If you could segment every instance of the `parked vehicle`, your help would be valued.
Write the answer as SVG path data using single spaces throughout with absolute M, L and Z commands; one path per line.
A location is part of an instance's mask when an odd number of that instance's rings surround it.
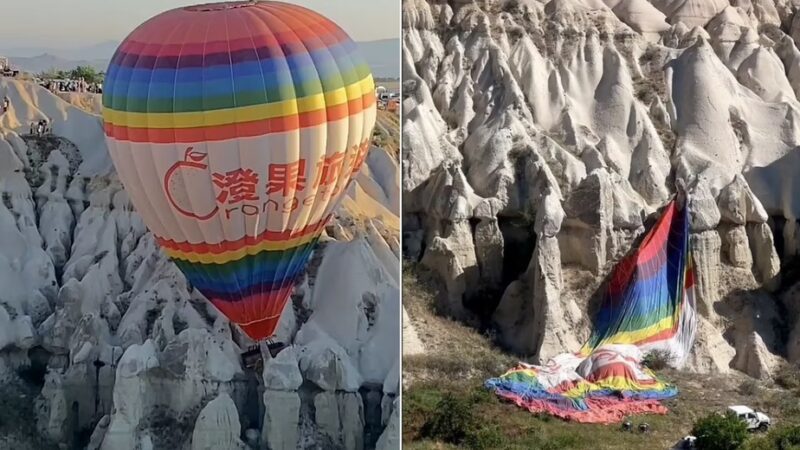
M 729 406 L 728 410 L 734 413 L 747 424 L 747 428 L 751 431 L 756 430 L 764 432 L 767 431 L 771 424 L 771 419 L 765 414 L 761 412 L 757 412 L 746 406 L 737 405 L 733 406 Z
M 694 450 L 696 447 L 696 437 L 692 435 L 686 435 L 675 448 L 678 448 L 686 450 Z

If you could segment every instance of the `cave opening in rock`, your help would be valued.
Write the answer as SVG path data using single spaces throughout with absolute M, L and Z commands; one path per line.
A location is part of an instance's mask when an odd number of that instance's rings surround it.
M 536 238 L 532 228 L 532 224 L 523 218 L 512 218 L 498 217 L 498 224 L 504 240 L 504 249 L 501 288 L 502 286 L 503 290 L 512 282 L 518 279 L 527 269 L 532 257 L 536 244 Z
M 787 225 L 787 219 L 782 216 L 771 216 L 768 223 L 772 232 L 774 245 L 780 264 L 780 285 L 777 291 L 778 295 L 793 286 L 796 280 L 800 279 L 800 255 L 793 254 L 794 252 L 787 254 L 787 250 L 791 250 L 787 248 L 786 238 L 784 231 Z M 789 245 L 797 245 L 790 242 Z
M 35 346 L 28 350 L 28 358 L 30 362 L 30 365 L 22 367 L 18 373 L 23 380 L 36 386 L 40 389 L 44 386 L 48 363 L 52 354 L 41 346 Z
M 71 449 L 78 450 L 85 449 L 89 443 L 93 429 L 91 426 L 81 427 L 80 424 L 80 405 L 78 401 L 72 401 L 69 419 L 71 424 L 70 429 L 73 430 L 72 444 Z
M 237 382 L 242 384 L 236 387 L 244 390 L 244 404 L 239 406 L 240 414 L 240 419 L 243 433 L 249 428 L 261 430 L 263 425 L 264 409 L 263 401 L 265 388 L 262 382 L 262 374 L 261 370 L 247 369 L 244 370 L 245 375 L 243 380 Z
M 772 228 L 774 246 L 782 266 L 785 259 L 785 243 L 784 230 L 786 223 L 786 219 L 781 216 L 771 216 L 769 223 L 771 230 Z
M 381 401 L 383 397 L 382 385 L 374 383 L 365 383 L 359 390 L 363 404 L 364 412 L 364 447 L 368 449 L 376 448 L 376 444 L 383 430 L 381 405 Z
M 478 316 L 483 327 L 491 327 L 491 317 L 501 300 L 506 289 L 512 282 L 517 280 L 526 272 L 536 245 L 536 239 L 530 222 L 523 217 L 498 217 L 498 225 L 503 238 L 503 254 L 501 275 L 499 280 L 495 281 L 482 279 L 480 288 L 466 299 L 464 303 L 466 307 Z M 488 271 L 487 268 L 481 268 L 483 279 Z

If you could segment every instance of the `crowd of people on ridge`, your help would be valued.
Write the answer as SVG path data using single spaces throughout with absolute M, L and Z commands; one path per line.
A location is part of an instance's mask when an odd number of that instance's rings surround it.
M 55 93 L 57 92 L 102 93 L 102 83 L 88 83 L 82 78 L 77 79 L 55 80 L 41 80 L 40 85 L 50 91 Z

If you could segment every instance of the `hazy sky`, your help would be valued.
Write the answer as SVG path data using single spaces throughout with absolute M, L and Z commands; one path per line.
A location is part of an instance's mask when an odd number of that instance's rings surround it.
M 201 0 L 51 0 L 3 0 L 2 14 L 0 18 L 0 41 L 3 47 L 35 47 L 68 48 L 90 45 L 109 40 L 121 40 L 138 25 L 156 14 L 176 7 L 209 2 Z M 363 41 L 399 37 L 400 12 L 400 0 L 283 0 L 314 9 L 339 24 L 354 40 Z

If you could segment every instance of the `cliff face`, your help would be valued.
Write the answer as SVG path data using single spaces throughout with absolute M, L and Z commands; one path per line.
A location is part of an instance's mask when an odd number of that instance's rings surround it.
M 362 172 L 315 253 L 305 278 L 284 310 L 277 339 L 289 345 L 259 373 L 243 368 L 240 355 L 252 343 L 188 284 L 176 266 L 165 257 L 135 211 L 112 168 L 103 139 L 100 117 L 83 111 L 33 84 L 1 79 L 0 90 L 11 97 L 11 110 L 0 118 L 0 379 L 0 402 L 13 407 L 2 413 L 0 448 L 41 448 L 77 440 L 92 449 L 175 448 L 185 449 L 304 448 L 391 448 L 398 438 L 395 398 L 399 389 L 399 234 L 393 201 L 399 194 L 396 157 L 380 148 L 373 148 Z M 27 123 L 43 118 L 51 120 L 54 135 L 41 138 L 26 135 Z
M 427 265 L 447 283 L 439 302 L 451 315 L 492 324 L 505 347 L 536 360 L 577 349 L 589 332 L 590 313 L 603 291 L 603 280 L 615 262 L 629 250 L 654 215 L 682 185 L 689 192 L 692 254 L 698 271 L 699 338 L 688 368 L 700 372 L 724 372 L 733 368 L 757 377 L 769 377 L 781 359 L 800 362 L 797 279 L 790 273 L 800 251 L 800 181 L 800 127 L 800 51 L 794 42 L 800 28 L 796 5 L 789 1 L 752 0 L 725 2 L 605 0 L 489 0 L 480 2 L 403 0 L 403 185 L 405 256 Z

